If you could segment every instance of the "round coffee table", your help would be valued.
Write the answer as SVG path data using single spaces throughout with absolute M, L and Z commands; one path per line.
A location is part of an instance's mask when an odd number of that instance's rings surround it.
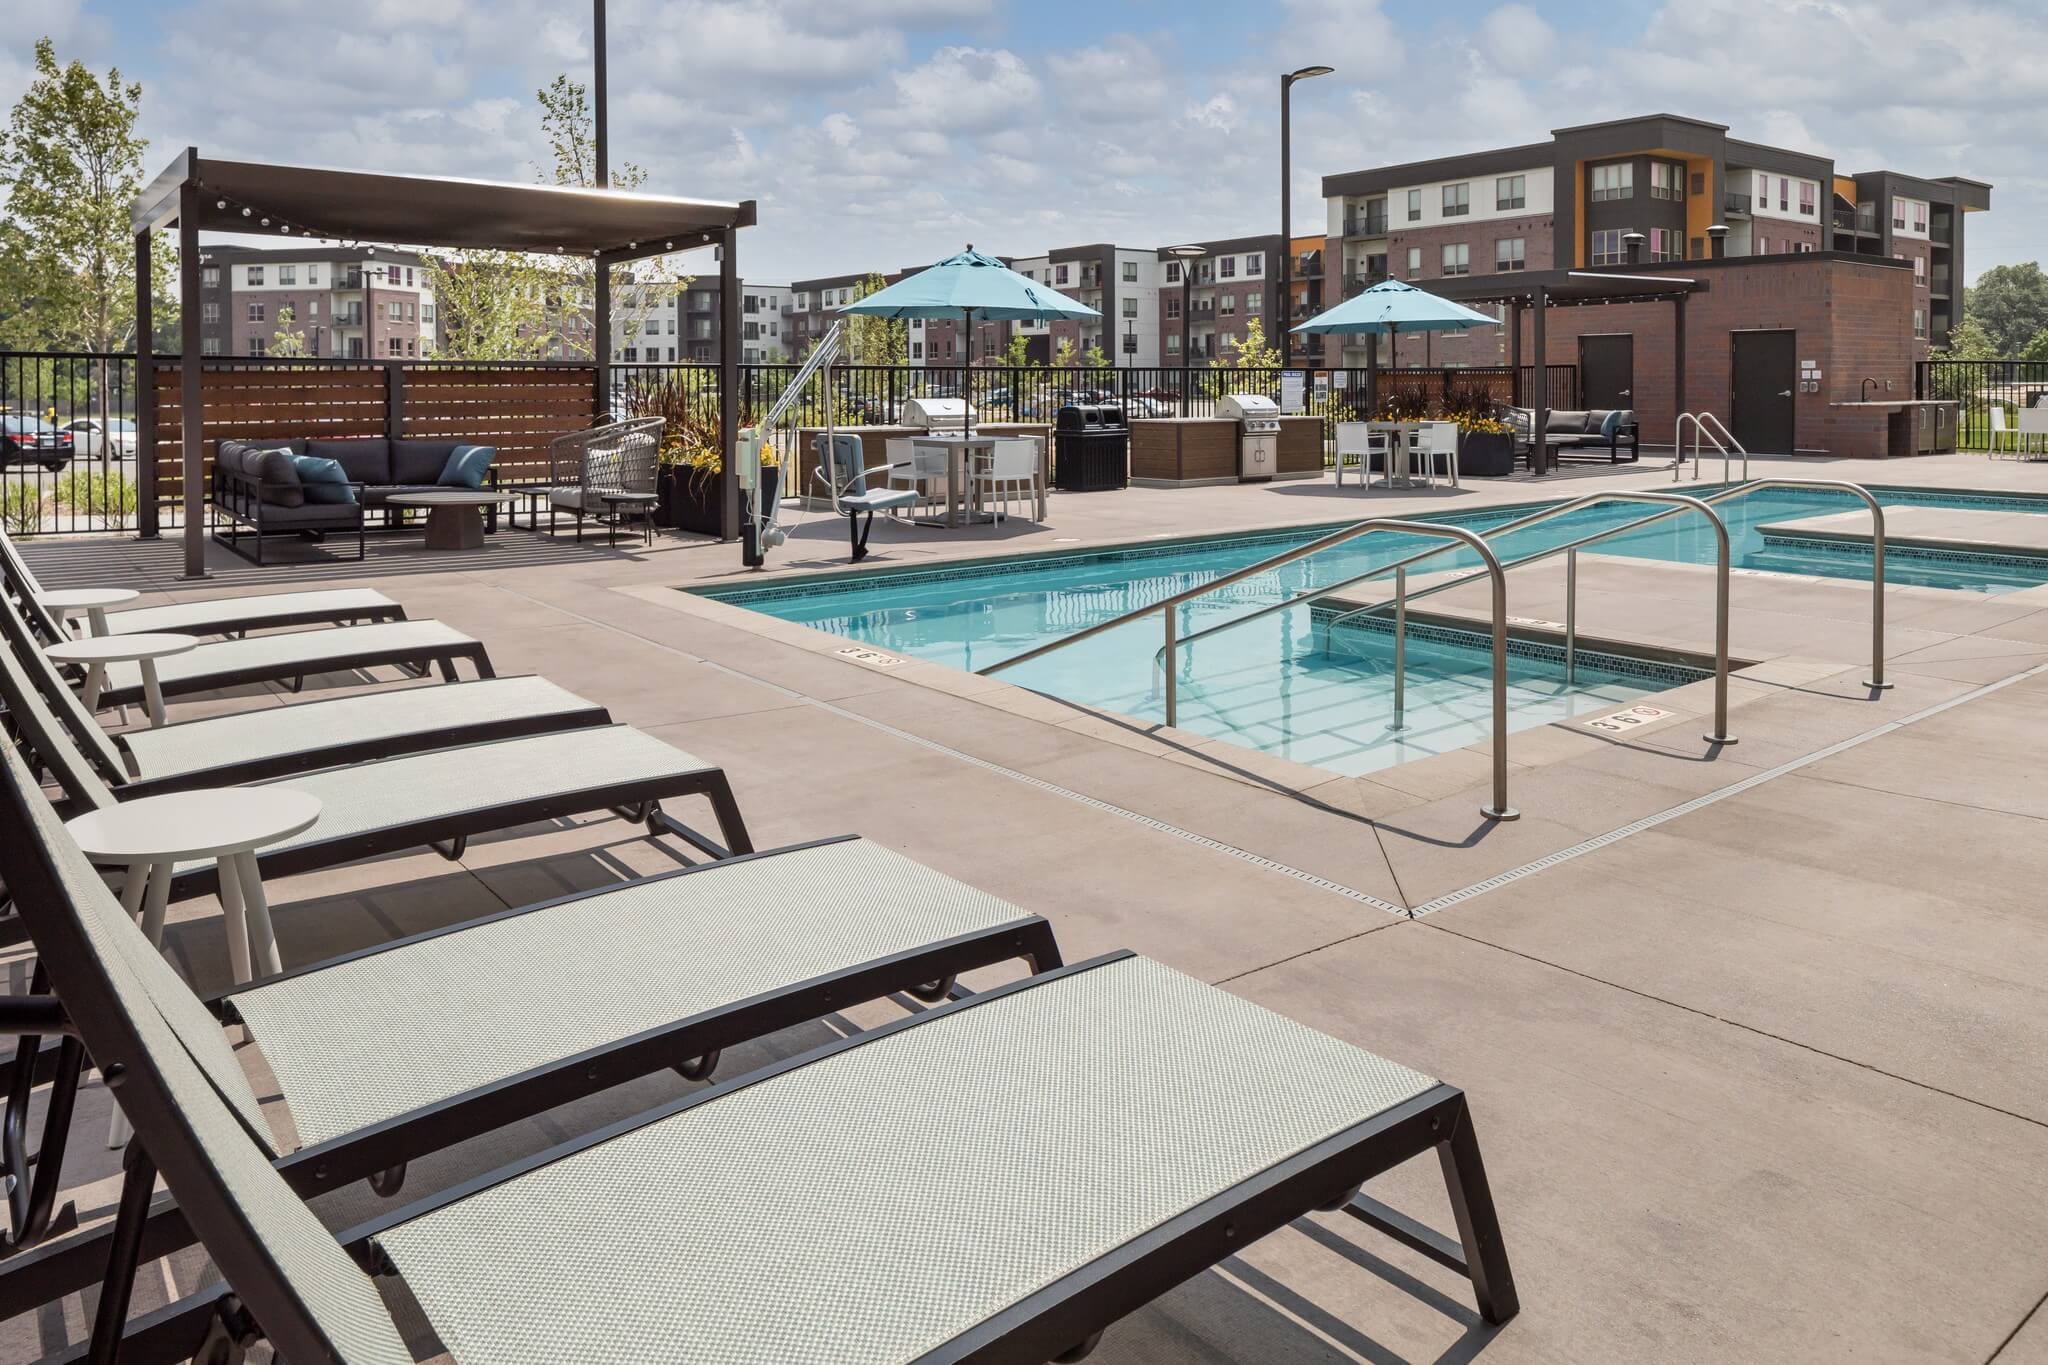
M 465 550 L 482 547 L 484 535 L 483 509 L 509 503 L 511 494 L 492 490 L 447 489 L 427 492 L 394 494 L 385 499 L 388 506 L 427 509 L 426 546 L 429 550 Z
M 90 633 L 95 637 L 109 634 L 106 612 L 107 608 L 127 604 L 137 599 L 140 594 L 136 590 L 121 588 L 80 588 L 76 589 L 45 591 L 37 594 L 39 603 L 69 621 L 75 619 L 78 613 L 85 612 L 90 624 Z
M 162 726 L 167 718 L 155 660 L 191 651 L 199 642 L 190 635 L 163 633 L 139 633 L 120 636 L 97 636 L 57 642 L 44 646 L 44 654 L 54 662 L 83 664 L 88 668 L 82 700 L 88 710 L 97 710 L 99 697 L 104 688 L 107 664 L 118 662 L 138 662 L 145 703 L 152 726 Z

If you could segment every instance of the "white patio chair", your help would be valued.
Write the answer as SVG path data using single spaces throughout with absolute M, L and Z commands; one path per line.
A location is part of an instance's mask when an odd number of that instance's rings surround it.
M 923 509 L 937 509 L 942 512 L 947 502 L 949 476 L 947 454 L 944 448 L 921 442 L 914 438 L 889 438 L 884 446 L 892 484 L 908 484 L 919 496 L 912 508 L 913 513 Z
M 1336 457 L 1335 482 L 1340 486 L 1344 483 L 1347 458 L 1355 458 L 1359 482 L 1362 487 L 1369 485 L 1370 463 L 1375 452 L 1381 456 L 1384 468 L 1391 465 L 1391 445 L 1387 432 L 1373 429 L 1367 422 L 1339 422 L 1336 429 Z
M 1451 487 L 1459 487 L 1457 460 L 1458 430 L 1455 422 L 1437 421 L 1426 424 L 1419 434 L 1413 450 L 1420 459 L 1425 483 L 1433 488 L 1440 460 Z
M 986 491 L 994 496 L 995 520 L 999 523 L 1003 520 L 1012 496 L 1022 498 L 1029 509 L 1036 497 L 1039 462 L 1038 442 L 1028 437 L 1002 439 L 994 442 L 989 459 L 973 475 L 978 492 Z
M 2004 404 L 1994 401 L 1989 407 L 1990 431 L 1989 453 L 1994 458 L 2001 454 L 2001 446 L 2014 455 L 2018 454 L 2017 431 L 2007 423 Z
M 2045 452 L 2043 447 L 2048 445 L 2048 408 L 2025 408 L 2018 412 L 2016 434 L 2021 458 L 2028 459 Z

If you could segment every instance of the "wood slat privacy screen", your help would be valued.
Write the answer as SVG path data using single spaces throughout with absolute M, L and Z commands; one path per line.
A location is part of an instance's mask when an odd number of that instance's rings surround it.
M 545 481 L 548 476 L 548 445 L 555 436 L 588 428 L 594 420 L 595 367 L 571 364 L 477 366 L 458 362 L 414 362 L 395 366 L 375 362 L 292 365 L 289 361 L 274 360 L 255 363 L 204 362 L 202 370 L 204 465 L 208 477 L 219 441 L 241 439 L 342 439 L 394 435 L 406 439 L 462 441 L 497 446 L 500 484 Z M 182 497 L 183 460 L 180 362 L 158 362 L 155 375 L 157 499 L 174 503 Z

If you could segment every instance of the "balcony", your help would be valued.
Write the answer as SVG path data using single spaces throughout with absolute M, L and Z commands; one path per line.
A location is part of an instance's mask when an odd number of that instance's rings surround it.
M 1938 296 L 1948 296 L 1951 291 L 1951 270 L 1946 267 L 1939 267 L 1930 271 L 1928 281 L 1931 293 Z
M 1372 286 L 1385 281 L 1390 276 L 1380 272 L 1355 274 L 1345 281 L 1344 297 L 1348 299 L 1356 296 Z
M 1293 276 L 1298 279 L 1313 279 L 1322 277 L 1322 253 L 1318 251 L 1309 251 L 1301 254 L 1294 259 L 1292 270 Z
M 1723 212 L 1732 215 L 1751 216 L 1753 200 L 1751 195 L 1725 191 L 1723 198 Z
M 1388 220 L 1384 213 L 1357 215 L 1346 221 L 1346 236 L 1385 236 L 1388 230 Z

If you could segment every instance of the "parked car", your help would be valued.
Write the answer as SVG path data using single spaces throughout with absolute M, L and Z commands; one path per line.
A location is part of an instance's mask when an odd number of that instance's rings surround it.
M 75 448 L 71 432 L 61 431 L 39 418 L 18 415 L 0 416 L 0 464 L 15 465 L 37 464 L 52 472 L 62 471 L 68 464 Z
M 1127 418 L 1161 418 L 1176 415 L 1178 410 L 1176 405 L 1162 399 L 1139 395 L 1135 395 L 1124 401 Z
M 104 435 L 100 418 L 79 418 L 63 425 L 59 430 L 72 434 L 74 455 L 96 459 L 106 458 L 125 459 L 133 458 L 137 450 L 137 431 L 133 422 L 123 419 L 107 419 Z

